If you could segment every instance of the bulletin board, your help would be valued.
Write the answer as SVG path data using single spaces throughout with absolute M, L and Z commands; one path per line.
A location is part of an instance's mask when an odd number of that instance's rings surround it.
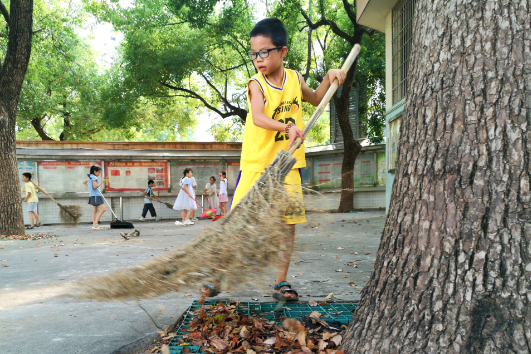
M 80 192 L 78 193 L 88 192 L 88 188 L 83 183 L 87 179 L 91 166 L 95 165 L 101 167 L 101 161 L 40 161 L 37 162 L 39 186 L 47 192 Z
M 396 166 L 397 152 L 399 140 L 400 127 L 402 118 L 401 116 L 389 122 L 388 146 L 389 159 L 388 160 L 388 172 L 394 173 Z
M 237 179 L 240 171 L 240 162 L 228 162 L 227 165 L 227 174 L 228 184 L 227 186 L 229 190 L 233 190 L 235 188 L 236 182 Z
M 317 187 L 322 188 L 337 188 L 341 187 L 341 169 L 343 157 L 328 157 L 326 158 L 320 158 L 314 160 L 314 168 L 313 179 Z
M 147 187 L 148 180 L 152 179 L 155 183 L 153 190 L 168 190 L 168 165 L 166 161 L 105 161 L 105 186 L 107 191 L 144 191 Z
M 375 180 L 375 153 L 368 153 L 366 154 L 359 154 L 355 160 L 354 173 L 354 186 L 374 186 Z
M 313 176 L 315 185 L 320 188 L 340 188 L 342 179 L 341 174 L 342 165 L 343 161 L 343 157 L 327 157 L 327 158 L 314 159 L 314 169 Z M 368 153 L 366 154 L 359 154 L 356 159 L 354 169 L 354 186 L 373 186 L 375 182 L 375 153 Z
M 377 164 L 378 168 L 377 177 L 377 184 L 381 186 L 382 186 L 386 184 L 386 176 L 387 172 L 386 165 L 386 156 L 385 152 L 380 152 L 382 153 L 377 153 Z
M 210 177 L 213 176 L 216 178 L 216 183 L 219 187 L 219 179 L 218 175 L 220 171 L 225 170 L 225 163 L 221 161 L 198 162 L 184 161 L 170 161 L 171 189 L 175 191 L 179 191 L 179 183 L 183 175 L 184 168 L 192 168 L 193 172 L 193 177 L 195 178 L 197 185 L 196 193 L 203 191 L 206 185 L 210 181 Z
M 32 176 L 32 181 L 38 184 L 38 182 L 36 178 L 36 166 L 35 162 L 31 161 L 19 161 L 21 160 L 17 161 L 18 169 L 19 180 L 21 188 L 21 192 L 25 193 L 25 182 L 22 181 L 22 174 L 25 173 L 30 173 Z

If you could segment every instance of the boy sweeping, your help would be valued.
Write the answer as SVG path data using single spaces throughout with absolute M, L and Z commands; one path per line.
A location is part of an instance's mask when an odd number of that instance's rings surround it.
M 287 53 L 287 32 L 282 22 L 275 18 L 266 18 L 255 25 L 250 34 L 250 42 L 251 50 L 248 54 L 258 73 L 249 80 L 247 93 L 249 110 L 245 127 L 239 174 L 230 208 L 235 207 L 277 155 L 280 150 L 287 150 L 298 136 L 303 139 L 302 99 L 317 107 L 335 78 L 341 86 L 347 74 L 341 70 L 330 70 L 315 92 L 307 86 L 302 76 L 298 72 L 284 68 L 283 60 Z M 295 225 L 307 222 L 303 211 L 298 215 L 290 215 L 284 217 L 290 232 L 286 242 L 287 250 L 281 256 L 273 293 L 275 300 L 298 301 L 298 294 L 286 280 L 295 236 Z M 306 166 L 304 149 L 302 145 L 294 155 L 297 161 L 285 179 L 288 192 L 299 199 L 302 206 L 302 193 L 300 169 Z M 202 290 L 203 296 L 210 297 L 218 294 L 217 283 L 205 285 Z
M 144 222 L 148 211 L 149 211 L 152 217 L 155 217 L 155 220 L 158 221 L 162 219 L 161 217 L 157 217 L 155 209 L 153 205 L 152 201 L 154 198 L 161 203 L 163 203 L 158 197 L 154 195 L 152 188 L 154 186 L 154 182 L 153 180 L 149 180 L 148 182 L 148 186 L 144 192 L 144 204 L 143 211 L 141 217 L 139 217 L 139 221 L 140 221 Z

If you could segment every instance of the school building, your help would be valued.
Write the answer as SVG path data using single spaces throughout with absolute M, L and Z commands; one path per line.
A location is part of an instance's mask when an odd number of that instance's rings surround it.
M 197 184 L 197 201 L 208 207 L 203 191 L 211 176 L 217 177 L 220 170 L 227 171 L 229 199 L 231 199 L 239 169 L 242 143 L 194 142 L 68 142 L 46 141 L 17 141 L 17 154 L 19 174 L 21 185 L 21 196 L 25 195 L 21 174 L 25 172 L 32 173 L 34 181 L 62 205 L 78 204 L 84 208 L 81 222 L 91 222 L 92 206 L 88 205 L 88 188 L 83 184 L 92 165 L 100 166 L 103 170 L 100 176 L 105 182 L 101 188 L 104 196 L 111 205 L 118 217 L 127 220 L 138 220 L 143 208 L 143 193 L 150 178 L 155 181 L 154 191 L 162 201 L 173 204 L 179 191 L 179 182 L 185 167 L 192 167 Z M 322 146 L 306 148 L 307 167 L 301 171 L 305 193 L 305 203 L 307 210 L 323 209 L 328 210 L 337 209 L 340 200 L 341 168 L 343 149 L 341 143 Z M 385 209 L 385 193 L 387 181 L 385 145 L 364 146 L 356 161 L 354 180 L 355 187 L 354 200 L 355 209 Z M 38 212 L 43 223 L 60 223 L 58 207 L 42 193 L 38 193 L 39 199 Z M 153 202 L 159 216 L 165 219 L 180 219 L 180 213 L 157 202 Z M 100 221 L 109 222 L 114 218 L 108 209 Z M 28 215 L 24 212 L 25 223 L 29 224 Z M 199 206 L 196 215 L 201 213 Z
M 412 37 L 414 10 L 418 0 L 356 0 L 357 23 L 379 31 L 385 34 L 386 92 L 386 156 L 387 160 L 386 193 L 386 207 L 390 201 L 392 185 L 394 180 L 400 127 L 403 114 L 408 83 L 408 68 L 412 45 Z

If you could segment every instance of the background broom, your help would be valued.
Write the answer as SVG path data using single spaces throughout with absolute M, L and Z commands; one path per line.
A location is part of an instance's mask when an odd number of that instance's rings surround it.
M 277 266 L 279 252 L 285 249 L 284 242 L 288 232 L 282 215 L 297 214 L 303 211 L 300 202 L 286 191 L 284 184 L 285 177 L 297 160 L 291 156 L 303 141 L 298 138 L 288 151 L 280 151 L 274 160 L 250 190 L 228 215 L 196 237 L 186 245 L 174 251 L 168 252 L 150 261 L 134 267 L 95 277 L 77 283 L 75 297 L 87 299 L 95 299 L 104 301 L 138 299 L 161 295 L 173 290 L 179 290 L 185 287 L 196 286 L 212 279 L 220 279 L 220 289 L 224 290 L 256 281 L 256 275 L 264 273 L 265 269 Z M 324 110 L 338 87 L 336 79 L 327 92 L 303 131 L 305 136 Z M 346 73 L 359 53 L 361 47 L 356 43 L 342 68 Z
M 78 205 L 63 205 L 59 203 L 40 187 L 32 182 L 37 189 L 46 195 L 54 202 L 59 206 L 60 210 L 60 217 L 63 223 L 73 225 L 77 224 L 82 215 L 82 208 Z

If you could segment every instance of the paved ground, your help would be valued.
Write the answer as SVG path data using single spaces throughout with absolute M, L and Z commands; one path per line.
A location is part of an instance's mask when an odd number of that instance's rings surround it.
M 88 276 L 138 264 L 185 243 L 212 223 L 204 220 L 190 228 L 176 227 L 169 221 L 142 223 L 136 221 L 135 225 L 141 232 L 140 237 L 126 241 L 119 234 L 119 230 L 92 231 L 89 225 L 79 225 L 75 228 L 60 226 L 45 226 L 37 231 L 57 234 L 57 238 L 35 241 L 12 241 L 0 240 L 0 263 L 10 267 L 0 267 L 0 354 L 35 353 L 45 354 L 70 353 L 108 353 L 157 331 L 155 325 L 136 302 L 103 303 L 94 301 L 80 301 L 67 296 L 72 282 Z M 299 249 L 290 268 L 289 280 L 305 301 L 323 298 L 333 292 L 336 300 L 352 301 L 358 299 L 371 271 L 385 219 L 383 211 L 342 214 L 309 214 L 308 223 L 298 227 L 296 244 Z M 141 305 L 162 328 L 174 323 L 198 295 L 197 291 L 171 293 L 156 299 L 141 301 Z M 268 295 L 270 284 L 264 284 L 257 289 L 249 289 L 243 292 L 223 293 L 217 297 L 245 301 L 273 301 Z M 358 268 L 344 264 L 348 262 L 357 262 Z M 276 274 L 271 274 L 271 285 Z

